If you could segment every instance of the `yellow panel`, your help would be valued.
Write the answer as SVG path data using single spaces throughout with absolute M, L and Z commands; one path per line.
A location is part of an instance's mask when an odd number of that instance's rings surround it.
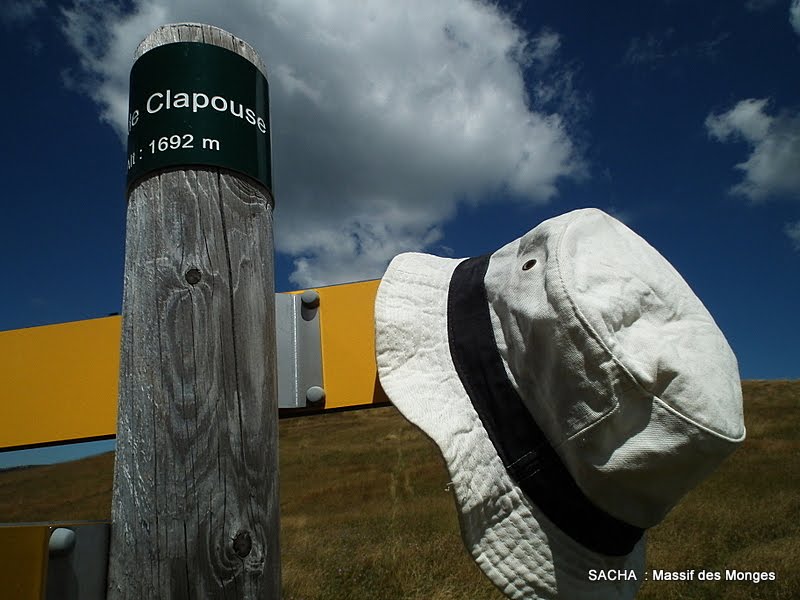
M 47 548 L 49 537 L 49 526 L 26 526 L 12 527 L 0 526 L 0 597 L 24 600 L 42 600 L 47 564 Z
M 0 447 L 6 447 L 111 435 L 115 433 L 121 326 L 121 317 L 109 317 L 77 322 L 0 332 Z
M 374 302 L 380 280 L 369 281 L 319 288 L 315 289 L 320 295 L 320 321 L 324 386 L 326 394 L 325 409 L 367 405 L 389 401 L 378 382 L 374 346 Z
M 121 316 L 0 332 L 0 448 L 6 448 L 115 435 L 121 325 Z M 374 352 L 374 302 L 379 280 L 316 288 L 320 296 L 320 321 L 324 385 L 326 393 L 325 409 L 372 405 L 388 401 L 377 380 Z

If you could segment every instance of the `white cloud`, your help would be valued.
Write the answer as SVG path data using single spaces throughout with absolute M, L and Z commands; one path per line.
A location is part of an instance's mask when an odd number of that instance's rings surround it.
M 711 114 L 706 118 L 705 125 L 710 136 L 717 141 L 724 142 L 740 139 L 750 145 L 750 154 L 746 161 L 736 165 L 736 169 L 743 172 L 745 178 L 731 189 L 733 193 L 745 196 L 753 201 L 760 201 L 772 196 L 786 196 L 800 198 L 800 114 L 793 115 L 785 111 L 777 116 L 771 116 L 766 111 L 768 99 L 748 99 L 739 102 L 729 111 L 719 114 Z
M 789 10 L 789 20 L 791 25 L 797 34 L 800 35 L 800 0 L 791 0 Z M 779 0 L 747 0 L 745 4 L 746 8 L 751 11 L 756 12 L 767 10 L 777 4 Z
M 504 190 L 523 201 L 545 203 L 556 195 L 559 178 L 584 176 L 586 170 L 567 128 L 569 118 L 529 99 L 524 80 L 527 65 L 556 64 L 561 38 L 549 29 L 530 37 L 497 7 L 478 0 L 453 0 L 408 2 L 248 0 L 231 5 L 210 0 L 139 0 L 130 11 L 113 10 L 102 0 L 77 0 L 64 14 L 64 33 L 81 58 L 81 81 L 100 109 L 101 116 L 124 137 L 127 111 L 127 89 L 131 58 L 139 41 L 158 25 L 171 22 L 203 22 L 218 25 L 254 45 L 268 66 L 272 108 L 274 171 L 277 206 L 275 217 L 276 248 L 295 257 L 294 284 L 308 286 L 380 276 L 388 260 L 399 251 L 425 249 L 442 238 L 441 225 L 455 214 L 459 201 L 485 202 L 492 191 Z M 568 105 L 575 93 L 569 70 L 554 68 L 538 71 L 532 88 L 551 90 L 548 107 Z
M 631 65 L 638 65 L 654 63 L 663 59 L 676 57 L 679 52 L 672 44 L 672 40 L 675 30 L 671 28 L 662 33 L 649 32 L 645 37 L 634 37 L 629 44 L 622 62 Z
M 36 17 L 36 13 L 45 7 L 45 0 L 3 0 L 3 4 L 0 7 L 0 21 L 9 26 L 17 26 L 31 21 Z
M 746 9 L 753 12 L 759 12 L 764 11 L 770 8 L 776 4 L 780 0 L 746 0 L 745 5 Z
M 773 119 L 763 111 L 768 103 L 768 99 L 747 99 L 738 103 L 735 107 L 724 113 L 717 115 L 712 114 L 708 116 L 705 122 L 709 134 L 718 141 L 724 142 L 739 136 L 754 145 L 766 138 Z
M 634 66 L 643 66 L 647 65 L 653 68 L 666 61 L 678 59 L 688 59 L 692 60 L 701 59 L 712 61 L 716 61 L 720 55 L 723 44 L 732 36 L 729 32 L 718 32 L 712 38 L 704 39 L 690 43 L 686 42 L 678 43 L 675 38 L 676 29 L 670 27 L 662 32 L 651 32 L 641 37 L 637 36 L 631 39 L 622 60 L 623 64 Z
M 531 58 L 543 64 L 549 64 L 555 57 L 561 45 L 561 38 L 559 34 L 549 29 L 544 29 L 532 39 L 532 43 Z
M 135 13 L 124 15 L 116 4 L 99 0 L 76 0 L 71 8 L 63 10 L 62 29 L 68 41 L 78 53 L 82 73 L 64 73 L 63 77 L 67 83 L 67 87 L 81 89 L 96 101 L 100 109 L 100 118 L 116 129 L 123 143 L 127 134 L 128 92 L 128 79 L 134 51 L 147 34 L 160 25 L 169 22 L 166 9 L 147 1 L 140 4 Z
M 784 231 L 791 241 L 795 250 L 800 251 L 800 221 L 798 221 L 793 223 L 789 223 L 785 226 Z

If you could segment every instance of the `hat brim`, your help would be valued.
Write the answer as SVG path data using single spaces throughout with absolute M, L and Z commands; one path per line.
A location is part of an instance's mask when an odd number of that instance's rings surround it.
M 376 353 L 380 383 L 390 399 L 404 416 L 433 440 L 443 455 L 451 478 L 464 543 L 481 569 L 498 588 L 510 598 L 624 599 L 634 597 L 644 578 L 645 535 L 629 555 L 619 557 L 607 556 L 591 551 L 562 532 L 529 499 L 508 474 L 458 375 L 451 356 L 447 325 L 447 297 L 452 274 L 461 259 L 450 259 L 415 253 L 397 255 L 386 271 L 379 288 L 375 305 Z

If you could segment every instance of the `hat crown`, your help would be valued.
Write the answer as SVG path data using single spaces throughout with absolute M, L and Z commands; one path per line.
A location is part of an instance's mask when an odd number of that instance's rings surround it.
M 619 221 L 597 209 L 584 209 L 550 219 L 492 255 L 484 282 L 498 350 L 513 386 L 581 488 L 594 503 L 616 517 L 643 528 L 657 524 L 684 493 L 716 467 L 744 436 L 740 380 L 735 356 L 709 313 L 677 271 L 649 244 Z

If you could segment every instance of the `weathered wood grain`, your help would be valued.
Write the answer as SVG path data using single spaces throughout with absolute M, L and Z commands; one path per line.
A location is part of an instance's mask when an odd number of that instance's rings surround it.
M 280 577 L 278 519 L 277 415 L 275 353 L 272 197 L 242 177 L 213 168 L 168 169 L 142 180 L 131 192 L 128 203 L 117 443 L 113 499 L 108 598 L 142 599 L 147 598 L 280 598 Z M 161 27 L 144 40 L 135 55 L 174 41 L 198 41 L 222 46 L 241 54 L 265 72 L 264 64 L 251 47 L 226 32 L 206 25 L 181 24 Z

